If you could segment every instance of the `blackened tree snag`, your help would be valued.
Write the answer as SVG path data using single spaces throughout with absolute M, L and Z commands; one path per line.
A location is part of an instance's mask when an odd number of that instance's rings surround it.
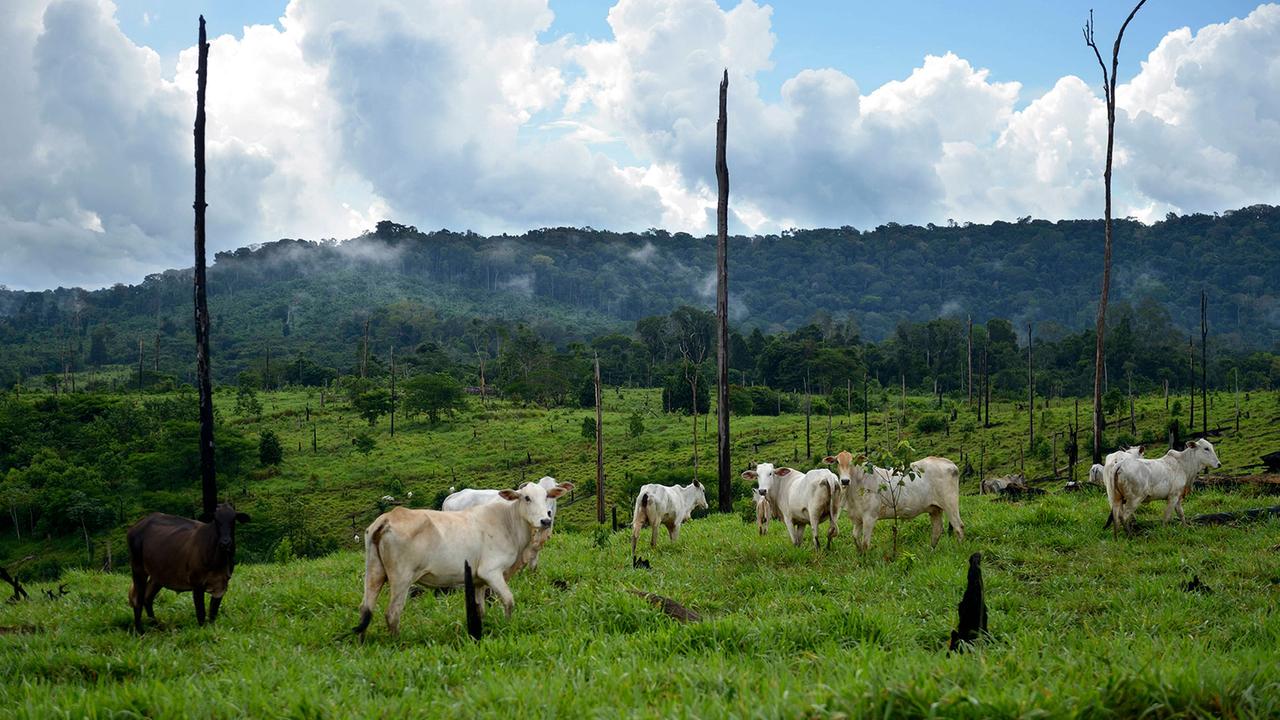
M 983 581 L 981 571 L 981 553 L 975 552 L 970 557 L 966 588 L 958 607 L 959 619 L 957 629 L 952 632 L 949 645 L 949 651 L 963 652 L 965 645 L 971 644 L 981 636 L 988 634 L 987 623 L 988 615 L 984 597 Z
M 1035 390 L 1033 370 L 1033 345 L 1032 324 L 1028 323 L 1028 333 L 1027 337 L 1028 343 L 1027 353 L 1028 363 L 1028 407 L 1029 427 L 1028 448 L 1030 452 L 1034 447 L 1034 394 Z
M 729 363 L 727 244 L 727 222 L 729 181 L 726 154 L 727 130 L 727 115 L 726 111 L 728 80 L 726 68 L 719 88 L 719 112 L 716 136 L 716 171 L 718 187 L 717 220 L 717 300 L 718 334 L 717 362 L 718 370 L 717 405 L 718 455 L 718 510 L 728 513 L 733 511 L 731 492 L 732 472 L 730 454 L 729 412 L 730 408 L 728 371 Z
M 973 328 L 972 317 L 970 314 L 967 319 L 968 330 L 967 337 L 967 383 L 968 403 L 971 410 L 973 406 Z
M 1109 292 L 1113 233 L 1112 210 L 1112 176 L 1116 106 L 1116 88 L 1118 65 L 1118 57 L 1124 33 L 1128 25 L 1146 0 L 1139 0 L 1122 25 L 1113 45 L 1111 67 L 1109 72 L 1095 41 L 1092 9 L 1083 31 L 1085 42 L 1093 51 L 1102 71 L 1104 95 L 1107 109 L 1107 145 L 1104 175 L 1105 200 L 1104 217 L 1104 264 L 1101 291 L 1096 323 L 1095 368 L 1093 402 L 1093 462 L 1099 465 L 1102 461 L 1103 431 L 1102 397 L 1105 327 Z
M 205 239 L 205 214 L 207 206 L 205 199 L 205 104 L 209 45 L 206 36 L 205 21 L 202 14 L 199 19 L 196 113 L 194 129 L 195 194 L 193 207 L 195 214 L 194 239 L 194 313 L 197 357 L 197 377 L 199 397 L 200 439 L 200 462 L 203 512 L 205 516 L 212 518 L 217 506 L 217 486 L 214 461 L 213 407 L 210 373 L 209 338 L 209 321 L 206 293 Z

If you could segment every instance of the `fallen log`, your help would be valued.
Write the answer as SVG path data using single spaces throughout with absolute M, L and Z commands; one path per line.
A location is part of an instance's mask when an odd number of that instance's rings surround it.
M 1257 508 L 1233 512 L 1212 513 L 1197 515 L 1190 522 L 1197 524 L 1219 525 L 1247 521 L 1265 520 L 1274 517 L 1280 517 L 1280 506 L 1270 506 L 1272 507 Z
M 1255 487 L 1268 494 L 1280 494 L 1280 473 L 1264 473 L 1255 475 L 1239 476 L 1210 475 L 1199 478 L 1195 481 L 1195 486 L 1206 488 L 1228 488 Z
M 628 592 L 640 596 L 663 611 L 667 615 L 681 622 L 697 622 L 701 620 L 700 616 L 696 612 L 685 607 L 672 599 L 650 592 L 639 590 L 629 589 Z

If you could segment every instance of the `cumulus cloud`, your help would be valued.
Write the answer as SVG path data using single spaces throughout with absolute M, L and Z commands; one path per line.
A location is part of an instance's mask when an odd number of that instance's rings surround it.
M 713 233 L 715 88 L 723 68 L 729 68 L 731 231 L 757 233 L 797 226 L 871 226 L 885 222 L 1094 217 L 1101 203 L 1105 116 L 1095 77 L 1064 77 L 1038 98 L 1023 98 L 1019 82 L 999 82 L 954 53 L 926 57 L 899 79 L 871 89 L 837 68 L 808 68 L 783 81 L 777 100 L 764 100 L 759 79 L 773 64 L 773 8 L 746 0 L 727 10 L 713 0 L 620 0 L 607 11 L 611 38 L 545 40 L 554 17 L 545 0 L 373 0 L 357 8 L 338 0 L 292 0 L 277 25 L 248 27 L 212 38 L 209 103 L 210 241 L 214 251 L 277 238 L 354 236 L 385 217 L 424 226 L 508 233 L 552 224 Z M 190 137 L 194 100 L 195 48 L 181 52 L 174 69 L 121 33 L 109 0 L 10 0 L 0 32 L 0 163 L 0 282 L 17 288 L 135 281 L 147 272 L 190 264 Z M 1280 5 L 1263 5 L 1244 19 L 1170 33 L 1147 56 L 1133 81 L 1119 88 L 1116 213 L 1154 220 L 1165 213 L 1218 210 L 1280 198 Z

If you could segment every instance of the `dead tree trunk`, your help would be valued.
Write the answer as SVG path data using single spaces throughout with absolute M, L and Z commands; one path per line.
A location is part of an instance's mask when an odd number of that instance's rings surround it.
M 1202 288 L 1200 309 L 1201 321 L 1202 356 L 1201 369 L 1201 399 L 1202 431 L 1207 433 L 1208 429 L 1207 377 L 1207 294 Z
M 396 389 L 395 387 L 396 373 L 394 349 L 393 345 L 390 350 L 390 436 L 394 438 L 395 430 Z
M 1028 348 L 1027 352 L 1028 364 L 1028 407 L 1029 427 L 1028 450 L 1030 452 L 1034 445 L 1034 386 L 1033 363 L 1033 345 L 1032 326 L 1029 322 L 1028 327 Z
M 967 365 L 968 369 L 967 376 L 967 385 L 968 404 L 971 410 L 973 406 L 973 394 L 972 390 L 973 378 L 973 353 L 972 349 L 973 339 L 973 326 L 971 314 L 967 321 L 968 326 L 967 349 Z
M 605 481 L 603 459 L 602 410 L 602 402 L 601 381 L 599 360 L 597 355 L 594 365 L 594 395 L 596 414 L 595 428 L 596 440 L 596 514 L 598 523 L 603 524 L 605 520 Z
M 1193 338 L 1189 335 L 1188 342 L 1189 374 L 1190 374 L 1189 388 L 1190 402 L 1190 415 L 1188 427 L 1188 432 L 1193 434 L 1195 421 L 1195 406 L 1196 394 L 1194 364 L 1194 353 Z
M 863 396 L 863 416 L 864 454 L 869 453 L 868 422 L 868 408 L 869 404 L 868 399 L 868 376 L 864 369 Z
M 143 376 L 144 374 L 144 342 L 142 338 L 139 338 L 138 343 L 138 388 L 139 392 L 143 392 L 144 382 Z
M 1113 45 L 1110 73 L 1095 42 L 1092 12 L 1082 32 L 1087 45 L 1093 50 L 1102 70 L 1104 94 L 1107 110 L 1107 145 L 1104 175 L 1105 203 L 1104 214 L 1104 264 L 1101 290 L 1096 321 L 1095 367 L 1093 401 L 1093 463 L 1100 464 L 1102 460 L 1103 435 L 1102 392 L 1106 316 L 1109 294 L 1113 233 L 1112 206 L 1112 178 L 1116 109 L 1116 88 L 1119 54 L 1124 33 L 1128 25 L 1146 0 L 1139 0 L 1122 25 Z
M 199 402 L 200 436 L 200 461 L 203 513 L 211 518 L 217 507 L 217 487 L 214 460 L 214 427 L 209 348 L 209 322 L 206 293 L 205 241 L 205 215 L 207 206 L 205 200 L 205 104 L 209 45 L 207 41 L 204 17 L 199 17 L 196 113 L 194 132 L 195 191 L 194 205 L 195 218 L 194 235 L 194 312 Z
M 727 99 L 728 77 L 725 69 L 719 91 L 719 115 L 717 123 L 716 159 L 715 163 L 718 189 L 717 218 L 717 294 L 718 336 L 717 361 L 718 377 L 717 400 L 718 465 L 718 509 L 722 512 L 732 512 L 732 471 L 730 451 L 730 412 L 728 371 L 729 363 L 727 244 L 727 224 L 729 181 L 726 155 L 727 135 Z

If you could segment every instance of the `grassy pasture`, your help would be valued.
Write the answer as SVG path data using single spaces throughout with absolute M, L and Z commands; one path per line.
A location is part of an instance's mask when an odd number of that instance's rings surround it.
M 321 410 L 317 392 L 264 392 L 262 419 L 235 417 L 233 393 L 218 393 L 219 412 L 253 436 L 268 428 L 282 436 L 285 464 L 228 489 L 240 506 L 264 520 L 243 527 L 246 559 L 268 559 L 270 521 L 295 503 L 318 533 L 336 539 L 341 550 L 320 559 L 239 565 L 217 626 L 197 628 L 188 596 L 164 592 L 156 602 L 161 624 L 139 639 L 128 633 L 127 576 L 76 570 L 62 576 L 71 594 L 53 601 L 42 595 L 58 583 L 28 583 L 31 601 L 0 606 L 0 715 L 270 717 L 503 715 L 523 717 L 909 716 L 1274 717 L 1280 714 L 1280 550 L 1280 521 L 1234 527 L 1160 526 L 1162 503 L 1141 509 L 1139 536 L 1115 540 L 1100 527 L 1107 511 L 1101 491 L 1051 494 L 1016 504 L 977 495 L 975 479 L 961 489 L 967 543 L 928 548 L 928 519 L 903 523 L 900 558 L 886 563 L 889 526 L 879 525 L 871 553 L 856 553 L 847 521 L 830 553 L 790 547 L 776 523 L 763 539 L 737 515 L 700 518 L 684 528 L 679 544 L 660 543 L 649 572 L 629 568 L 627 533 L 597 535 L 590 499 L 564 508 L 538 573 L 516 576 L 514 617 L 491 610 L 481 644 L 465 638 L 461 595 L 427 595 L 409 601 L 399 639 L 389 638 L 379 615 L 364 646 L 338 636 L 355 623 L 363 564 L 351 531 L 351 514 L 362 530 L 385 493 L 421 506 L 457 479 L 492 488 L 547 474 L 585 484 L 594 479 L 594 449 L 580 432 L 585 410 L 477 407 L 437 427 L 399 417 L 394 439 L 384 417 L 373 429 L 332 397 Z M 619 487 L 665 470 L 691 470 L 690 417 L 662 415 L 655 391 L 606 391 L 606 484 L 623 520 L 631 513 Z M 944 432 L 917 433 L 915 419 L 934 410 L 929 398 L 910 398 L 904 436 L 921 452 L 983 460 L 988 476 L 1016 471 L 1027 418 L 1012 402 L 993 404 L 993 428 L 983 429 L 963 405 Z M 1260 454 L 1280 446 L 1280 406 L 1275 393 L 1254 393 L 1243 400 L 1241 430 L 1214 439 L 1226 474 L 1244 474 Z M 734 418 L 735 466 L 756 460 L 805 466 L 804 415 Z M 944 649 L 963 588 L 968 553 L 982 550 L 993 639 L 968 655 L 947 657 Z M 1187 515 L 1277 504 L 1251 491 L 1195 490 L 1186 502 Z M 703 614 L 703 623 L 681 626 L 627 591 L 630 587 L 669 595 Z M 1163 398 L 1147 397 L 1137 402 L 1138 437 L 1161 438 L 1166 418 Z M 861 449 L 861 418 L 833 418 L 833 446 Z M 1037 432 L 1063 430 L 1074 406 L 1057 400 L 1037 420 Z M 869 415 L 871 446 L 897 441 L 898 431 L 890 415 Z M 75 537 L 40 546 L 0 545 L 10 558 L 35 550 L 77 553 Z M 700 475 L 710 482 L 714 472 L 714 435 L 699 435 Z M 1214 398 L 1213 425 L 1234 424 L 1231 395 Z M 812 417 L 812 454 L 826 452 L 826 416 Z M 378 442 L 368 457 L 352 449 L 349 438 L 367 430 Z M 1024 453 L 1028 476 L 1047 474 L 1050 458 Z M 645 433 L 628 438 L 627 419 L 634 410 L 644 417 Z M 1194 575 L 1214 590 L 1211 594 L 1187 593 L 1180 586 Z M 306 406 L 316 427 L 317 451 L 312 453 Z
M 600 545 L 591 533 L 559 532 L 544 551 L 541 570 L 515 578 L 516 612 L 509 620 L 493 607 L 478 645 L 465 637 L 461 595 L 424 595 L 408 603 L 398 640 L 389 637 L 379 616 L 364 646 L 338 636 L 355 623 L 363 561 L 355 550 L 281 565 L 249 564 L 239 568 L 217 626 L 196 627 L 188 595 L 162 594 L 156 605 L 161 624 L 139 639 L 128 631 L 127 577 L 75 571 L 63 578 L 72 594 L 52 602 L 36 592 L 32 601 L 0 607 L 1 709 L 16 716 L 384 717 L 477 715 L 526 717 L 925 716 L 1003 717 L 1030 716 L 1274 717 L 1280 710 L 1280 618 L 1274 609 L 1280 592 L 1280 522 L 1238 527 L 1162 527 L 1148 510 L 1141 535 L 1116 541 L 1098 527 L 1100 494 L 1056 494 L 1020 504 L 967 496 L 961 506 L 970 539 L 961 547 L 948 537 L 931 551 L 924 517 L 903 525 L 902 554 L 894 564 L 883 561 L 889 528 L 879 528 L 871 553 L 858 555 L 845 527 L 832 552 L 791 547 L 776 524 L 763 539 L 736 516 L 713 516 L 691 523 L 676 546 L 660 542 L 651 571 L 629 569 L 627 533 L 610 534 Z M 964 583 L 967 554 L 982 550 L 993 639 L 968 654 L 948 657 L 944 649 Z M 680 625 L 625 590 L 648 589 L 677 599 L 704 615 L 701 624 Z M 1197 509 L 1245 507 L 1251 499 L 1207 490 L 1196 497 Z M 1213 589 L 1211 594 L 1187 593 L 1179 587 L 1194 574 Z

